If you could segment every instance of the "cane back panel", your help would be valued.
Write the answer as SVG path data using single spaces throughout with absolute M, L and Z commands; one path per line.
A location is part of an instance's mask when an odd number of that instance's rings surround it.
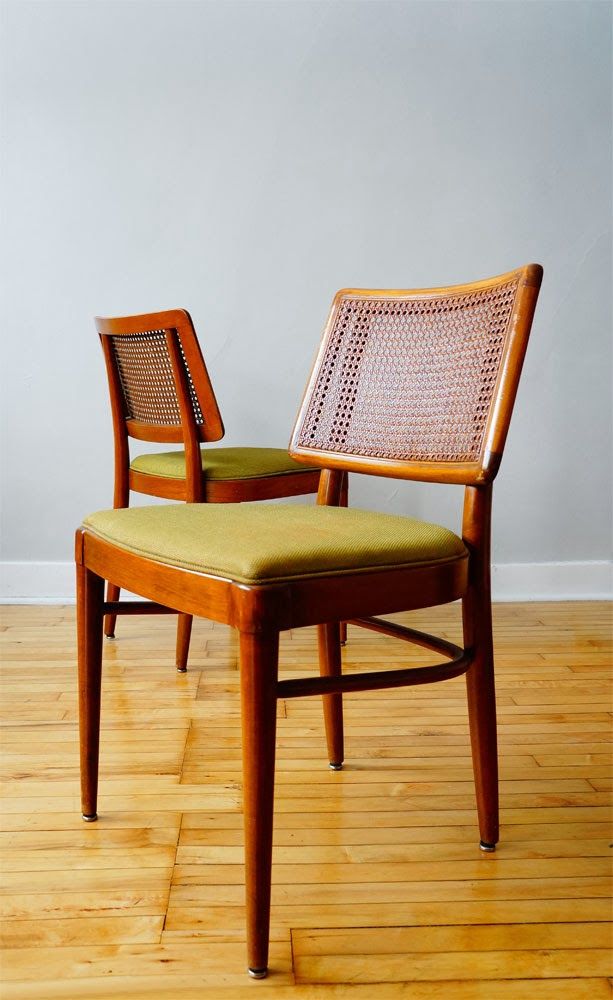
M 153 435 L 156 440 L 164 440 L 163 429 L 169 429 L 168 440 L 177 440 L 177 434 L 182 424 L 179 394 L 181 390 L 174 373 L 167 340 L 168 331 L 175 335 L 186 387 L 198 437 L 203 441 L 218 440 L 224 434 L 219 411 L 190 317 L 181 309 L 166 312 L 112 319 L 97 319 L 96 323 L 101 336 L 107 338 L 110 350 L 105 353 L 111 362 L 120 399 L 123 417 L 129 430 L 136 425 L 140 428 L 138 437 L 146 436 L 146 428 L 155 429 Z
M 474 482 L 484 478 L 484 468 L 495 461 L 485 453 L 503 445 L 506 426 L 495 427 L 491 417 L 502 394 L 512 404 L 528 334 L 535 298 L 535 276 L 540 284 L 540 271 L 531 266 L 490 281 L 456 288 L 408 292 L 398 291 L 342 290 L 335 298 L 323 343 L 292 438 L 291 449 L 296 458 L 321 459 L 321 464 L 413 478 Z M 511 411 L 506 405 L 497 424 L 507 422 Z

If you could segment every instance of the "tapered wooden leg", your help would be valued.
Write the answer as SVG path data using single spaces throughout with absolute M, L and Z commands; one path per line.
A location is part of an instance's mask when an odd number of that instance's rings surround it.
M 185 614 L 179 614 L 177 630 L 176 653 L 176 664 L 178 672 L 185 672 L 187 669 L 187 664 L 192 627 L 193 620 L 192 616 Z
M 344 758 L 343 708 L 341 692 L 322 696 L 325 726 L 329 760 L 330 767 L 334 770 L 342 769 Z M 341 626 L 336 622 L 318 626 L 318 639 L 320 674 L 324 676 L 340 676 L 342 672 L 340 637 Z
M 104 581 L 82 565 L 77 565 L 77 610 L 78 656 L 79 712 L 82 818 L 89 822 L 97 820 L 97 796 L 99 749 L 103 608 Z
M 491 620 L 483 607 L 475 647 L 475 659 L 466 675 L 469 721 L 480 833 L 481 847 L 485 851 L 494 849 L 499 837 L 499 809 L 496 708 Z
M 115 634 L 116 620 L 117 616 L 114 614 L 107 614 L 104 619 L 104 635 L 108 638 L 115 639 Z M 119 600 L 120 594 L 120 588 L 114 584 L 108 583 L 107 585 L 106 598 L 107 602 L 115 602 Z
M 278 632 L 267 634 L 240 633 L 240 668 L 244 801 L 247 938 L 248 972 L 253 978 L 263 978 L 267 975 L 270 911 L 276 722 L 276 689 L 278 669 Z
M 491 488 L 472 488 L 466 490 L 463 535 L 470 552 L 468 593 L 463 600 L 464 645 L 474 650 L 475 658 L 466 674 L 469 722 L 480 834 L 480 845 L 483 851 L 493 851 L 499 838 L 499 803 L 496 712 L 493 647 L 489 549 L 491 506 Z

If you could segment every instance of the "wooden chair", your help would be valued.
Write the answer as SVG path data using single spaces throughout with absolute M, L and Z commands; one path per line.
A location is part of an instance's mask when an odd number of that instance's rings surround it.
M 102 344 L 108 377 L 113 421 L 115 454 L 114 508 L 128 508 L 130 490 L 167 499 L 194 502 L 230 503 L 286 497 L 318 492 L 319 468 L 307 468 L 292 459 L 285 448 L 201 448 L 201 444 L 218 441 L 225 435 L 222 419 L 190 315 L 181 309 L 127 317 L 94 319 Z M 186 670 L 193 617 L 180 614 L 177 635 L 176 664 L 181 673 Z M 141 455 L 130 462 L 129 437 L 144 441 L 183 444 L 183 450 Z M 105 635 L 114 638 L 117 611 L 112 606 L 119 600 L 120 588 L 109 582 L 106 599 L 111 608 L 105 619 Z
M 214 506 L 203 504 L 100 512 L 87 518 L 76 536 L 82 789 L 83 819 L 96 820 L 103 614 L 110 609 L 103 599 L 104 579 L 150 600 L 143 610 L 159 610 L 161 605 L 226 623 L 239 629 L 244 793 L 248 969 L 254 978 L 266 975 L 268 959 L 276 715 L 276 699 L 322 694 L 330 765 L 340 769 L 343 761 L 342 693 L 440 681 L 465 673 L 481 848 L 493 851 L 499 837 L 496 726 L 490 587 L 490 536 L 492 483 L 499 467 L 542 275 L 540 265 L 530 265 L 493 279 L 457 287 L 415 291 L 343 290 L 337 295 L 289 448 L 296 459 L 323 468 L 317 506 L 293 505 Z M 338 507 L 343 472 L 349 471 L 465 486 L 461 537 L 445 528 L 408 518 Z M 432 666 L 342 675 L 338 621 L 349 620 L 431 649 L 450 660 Z M 464 647 L 374 616 L 462 600 Z M 318 625 L 320 677 L 278 680 L 278 643 L 280 630 Z

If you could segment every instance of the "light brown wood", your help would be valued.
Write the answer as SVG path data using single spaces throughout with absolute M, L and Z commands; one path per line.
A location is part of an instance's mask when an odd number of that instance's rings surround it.
M 342 693 L 331 693 L 322 696 L 329 764 L 332 769 L 338 770 L 342 767 L 344 759 L 344 737 Z M 341 677 L 342 673 L 341 650 L 341 632 L 340 625 L 336 622 L 318 626 L 318 637 L 320 672 L 321 677 Z
M 451 556 L 408 559 L 386 568 L 356 561 L 350 571 L 330 568 L 323 573 L 301 574 L 279 536 L 276 555 L 284 560 L 286 578 L 280 582 L 242 581 L 159 563 L 154 552 L 147 559 L 98 537 L 94 525 L 77 530 L 76 541 L 80 605 L 88 608 L 78 619 L 83 819 L 95 819 L 101 646 L 95 633 L 104 612 L 118 613 L 118 602 L 103 604 L 101 580 L 125 587 L 156 603 L 232 625 L 240 631 L 241 714 L 243 730 L 248 969 L 254 978 L 266 977 L 270 918 L 275 699 L 323 694 L 331 766 L 340 767 L 344 756 L 341 694 L 448 680 L 466 672 L 471 743 L 482 851 L 494 852 L 499 834 L 497 739 L 490 585 L 491 484 L 499 468 L 542 276 L 540 265 L 527 265 L 501 277 L 444 290 L 340 292 L 335 299 L 327 332 L 293 435 L 291 449 L 301 460 L 323 468 L 317 504 L 338 506 L 346 500 L 347 470 L 465 485 L 462 539 Z M 198 426 L 206 428 L 180 330 L 158 313 L 137 339 L 117 335 L 113 344 L 127 415 L 148 423 L 182 425 L 184 435 L 187 502 L 201 501 L 201 467 Z M 340 632 L 335 623 L 447 603 L 463 598 L 464 644 L 456 648 L 426 635 L 425 644 L 452 658 L 449 663 L 347 676 L 341 671 Z M 277 681 L 279 632 L 312 624 L 320 627 L 320 677 Z M 183 618 L 177 648 L 179 669 L 184 669 L 191 621 Z M 439 396 L 456 400 L 452 421 L 438 402 L 432 411 L 431 380 L 437 383 Z M 462 782 L 441 782 L 450 799 L 463 791 Z M 150 369 L 155 391 L 142 387 L 143 366 Z M 585 791 L 581 781 L 561 784 L 560 792 Z M 334 880 L 334 868 L 319 867 L 327 885 Z M 406 866 L 407 877 L 419 878 L 420 866 Z M 584 864 L 585 874 L 598 874 L 592 858 Z M 411 632 L 394 629 L 394 637 L 411 641 Z M 406 380 L 407 365 L 416 368 L 416 377 Z M 431 428 L 433 414 L 439 429 L 433 438 Z M 395 387 L 404 378 L 405 390 L 399 395 Z M 440 787 L 434 780 L 427 791 L 434 794 Z M 301 797 L 314 796 L 308 786 Z M 350 791 L 364 797 L 361 786 Z M 596 790 L 607 788 L 606 776 Z M 377 787 L 365 791 L 376 798 Z
M 96 818 L 96 804 L 98 779 L 101 681 L 102 656 L 103 580 L 88 569 L 81 563 L 77 562 L 78 669 L 79 673 L 79 712 L 80 730 L 84 737 L 81 741 L 82 811 L 83 819 L 93 822 Z
M 2 641 L 4 787 L 0 842 L 3 856 L 2 1000 L 65 1000 L 149 996 L 158 1000 L 234 1000 L 262 989 L 298 999 L 495 1000 L 597 1000 L 608 996 L 610 798 L 593 787 L 610 756 L 611 607 L 605 604 L 570 604 L 496 605 L 494 609 L 500 744 L 502 831 L 497 854 L 480 856 L 476 849 L 477 819 L 472 800 L 472 770 L 463 678 L 403 691 L 345 695 L 348 762 L 338 775 L 326 768 L 324 725 L 318 700 L 278 702 L 271 960 L 275 976 L 244 986 L 245 906 L 242 887 L 243 831 L 237 634 L 224 626 L 198 619 L 194 625 L 191 671 L 169 684 L 166 665 L 174 647 L 174 621 L 167 616 L 123 619 L 127 642 L 106 647 L 103 687 L 100 822 L 85 826 L 76 811 L 78 779 L 74 653 L 74 608 L 4 607 Z M 432 653 L 350 625 L 343 672 L 430 662 Z M 318 659 L 315 627 L 282 634 L 280 662 L 283 678 L 312 673 Z M 454 605 L 395 616 L 393 621 L 462 641 L 460 607 Z M 448 780 L 459 790 L 446 795 Z
M 320 473 L 300 471 L 273 477 L 262 477 L 239 480 L 204 480 L 202 490 L 202 500 L 206 502 L 219 503 L 245 502 L 271 499 L 317 493 Z M 188 499 L 185 481 L 149 475 L 130 470 L 130 487 L 133 491 L 170 500 L 183 501 Z
M 268 967 L 273 821 L 277 701 L 275 684 L 278 664 L 279 633 L 275 631 L 267 634 L 242 632 L 240 636 L 241 709 L 244 797 L 243 804 L 245 831 L 245 881 L 247 888 L 246 900 L 247 956 L 249 973 L 255 978 L 264 978 Z
M 274 732 L 270 703 L 303 695 L 322 694 L 331 767 L 340 768 L 344 760 L 342 694 L 449 680 L 466 672 L 472 756 L 482 851 L 494 852 L 499 830 L 497 741 L 490 583 L 491 485 L 500 465 L 543 272 L 539 264 L 530 264 L 499 277 L 452 288 L 401 291 L 343 290 L 336 295 L 323 342 L 294 430 L 290 451 L 303 462 L 322 468 L 317 504 L 340 507 L 347 502 L 347 473 L 351 469 L 377 475 L 464 484 L 463 542 L 449 556 L 374 567 L 360 562 L 310 575 L 292 564 L 290 550 L 278 551 L 287 575 L 279 582 L 240 581 L 220 572 L 218 576 L 157 562 L 154 543 L 147 558 L 98 537 L 93 525 L 76 531 L 76 555 L 80 605 L 86 601 L 89 613 L 79 615 L 81 741 L 83 818 L 94 819 L 96 804 L 100 662 L 98 638 L 87 635 L 105 612 L 119 613 L 116 600 L 104 604 L 94 574 L 115 587 L 123 586 L 182 615 L 177 644 L 177 667 L 184 672 L 193 614 L 234 626 L 240 631 L 243 743 L 256 749 L 243 755 L 246 808 L 247 949 L 250 975 L 259 978 L 267 974 L 267 941 L 270 916 L 271 824 L 274 758 L 253 712 L 264 713 L 265 729 Z M 188 313 L 175 328 L 175 318 L 162 313 L 134 318 L 140 336 L 127 340 L 124 319 L 99 323 L 100 336 L 111 336 L 118 377 L 109 381 L 112 394 L 120 383 L 125 416 L 149 424 L 181 426 L 184 438 L 186 500 L 193 503 L 203 499 L 199 440 L 209 429 L 198 398 L 196 368 L 191 372 L 186 351 L 187 340 L 206 375 Z M 463 600 L 464 646 L 452 647 L 426 635 L 425 644 L 451 658 L 449 663 L 344 676 L 341 669 L 341 633 L 334 623 L 448 603 Z M 311 624 L 320 626 L 320 677 L 277 681 L 278 633 Z M 394 637 L 411 641 L 411 632 L 393 629 Z M 450 799 L 463 789 L 448 781 Z M 438 386 L 434 411 L 432 385 Z M 151 382 L 143 387 L 143 369 Z M 447 408 L 454 399 L 453 419 Z
M 109 318 L 97 317 L 95 321 L 102 345 L 108 379 L 113 427 L 115 463 L 114 508 L 129 507 L 130 490 L 167 499 L 194 502 L 230 503 L 264 500 L 316 493 L 319 485 L 319 471 L 299 468 L 293 473 L 220 481 L 208 480 L 202 468 L 200 443 L 220 440 L 224 434 L 222 419 L 190 315 L 185 310 L 177 309 L 134 316 Z M 127 414 L 125 389 L 115 342 L 139 334 L 145 338 L 149 335 L 162 336 L 172 376 L 172 386 L 159 393 L 167 404 L 169 391 L 175 396 L 177 415 L 174 423 L 147 422 Z M 143 441 L 182 444 L 185 452 L 186 475 L 182 480 L 148 475 L 130 469 L 129 437 Z M 181 613 L 178 621 L 175 663 L 180 672 L 186 672 L 192 624 L 190 615 Z M 154 350 L 150 357 L 144 349 L 140 364 L 149 375 L 138 388 L 137 398 L 149 391 L 156 399 L 160 374 Z M 117 615 L 125 613 L 120 605 L 105 617 L 105 635 L 114 638 Z M 119 601 L 120 586 L 110 579 L 107 584 L 107 602 Z M 201 422 L 196 421 L 196 400 L 202 417 Z M 167 405 L 159 405 L 160 413 L 168 413 Z M 346 506 L 347 488 L 345 483 L 343 497 Z
M 492 486 L 479 487 L 471 486 L 465 490 L 462 536 L 470 554 L 468 587 L 463 602 L 464 647 L 475 651 L 474 659 L 466 674 L 467 696 L 473 763 L 480 828 L 480 845 L 485 850 L 493 850 L 499 839 L 499 811 L 497 733 L 491 601 L 490 566 Z

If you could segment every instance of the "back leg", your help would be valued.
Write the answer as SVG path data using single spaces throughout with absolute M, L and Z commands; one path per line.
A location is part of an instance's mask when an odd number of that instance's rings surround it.
M 99 751 L 102 647 L 103 580 L 80 563 L 77 567 L 77 612 L 78 658 L 79 714 L 81 779 L 82 816 L 85 821 L 90 822 L 97 820 L 97 799 Z
M 192 616 L 180 613 L 178 618 L 176 650 L 176 664 L 178 672 L 186 672 L 193 620 Z
M 104 635 L 111 640 L 115 638 L 116 614 L 107 614 L 104 619 Z M 119 600 L 120 592 L 119 586 L 109 583 L 107 584 L 106 599 L 107 602 L 116 602 Z

